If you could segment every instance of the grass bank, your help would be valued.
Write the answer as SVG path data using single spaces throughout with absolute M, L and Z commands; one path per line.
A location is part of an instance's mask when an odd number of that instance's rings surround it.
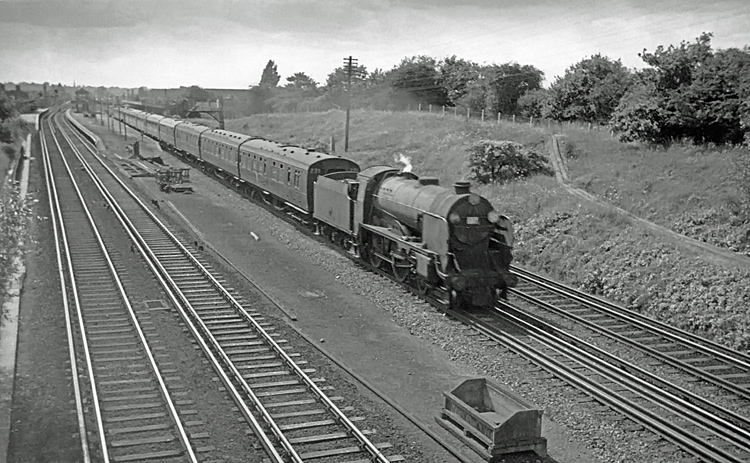
M 634 226 L 624 217 L 569 195 L 550 177 L 536 177 L 508 184 L 478 187 L 474 189 L 491 200 L 497 209 L 513 218 L 518 239 L 514 252 L 518 263 L 595 294 L 601 295 L 669 323 L 741 350 L 750 348 L 750 319 L 744 312 L 750 304 L 750 269 L 722 267 Z M 574 185 L 649 220 L 696 238 L 744 250 L 741 237 L 749 231 L 736 162 L 750 153 L 743 149 L 711 149 L 680 145 L 658 150 L 612 140 L 609 133 L 573 128 L 566 129 L 563 148 Z M 528 145 L 544 144 L 547 129 L 506 122 L 488 123 L 428 113 L 402 113 L 354 111 L 351 120 L 350 157 L 363 165 L 394 164 L 400 153 L 410 157 L 416 174 L 438 177 L 444 185 L 465 177 L 468 172 L 466 148 L 479 139 L 509 140 Z M 309 147 L 325 146 L 333 135 L 339 154 L 343 154 L 344 112 L 332 111 L 325 113 L 262 115 L 228 121 L 227 129 Z
M 564 139 L 568 142 L 561 150 L 568 153 L 568 168 L 574 185 L 648 220 L 694 238 L 750 256 L 750 218 L 747 208 L 748 196 L 743 186 L 750 181 L 743 169 L 744 161 L 750 159 L 750 152 L 747 148 L 733 147 L 697 146 L 686 144 L 675 144 L 669 147 L 649 148 L 634 144 L 623 144 L 610 140 L 602 134 L 571 130 Z

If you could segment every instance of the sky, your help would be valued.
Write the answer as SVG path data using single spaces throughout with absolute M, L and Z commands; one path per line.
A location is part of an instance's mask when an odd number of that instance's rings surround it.
M 0 82 L 49 82 L 53 84 L 160 88 L 196 85 L 206 88 L 244 88 L 258 83 L 267 61 L 274 60 L 284 85 L 286 77 L 302 71 L 323 85 L 331 71 L 342 66 L 345 57 L 352 56 L 369 71 L 391 69 L 407 56 L 425 55 L 440 59 L 454 55 L 481 64 L 516 62 L 535 66 L 545 72 L 546 86 L 581 59 L 600 53 L 633 68 L 644 67 L 637 53 L 684 41 L 693 42 L 703 32 L 713 32 L 713 49 L 750 46 L 750 5 L 747 0 L 617 0 L 603 1 L 581 0 L 393 0 L 0 0 Z

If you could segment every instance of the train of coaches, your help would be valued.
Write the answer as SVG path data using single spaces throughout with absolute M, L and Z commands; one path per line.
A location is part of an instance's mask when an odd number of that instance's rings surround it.
M 372 266 L 389 272 L 399 281 L 408 283 L 421 294 L 434 293 L 437 298 L 453 306 L 490 307 L 498 296 L 504 297 L 508 287 L 515 285 L 516 277 L 508 271 L 512 259 L 513 229 L 510 219 L 498 213 L 486 199 L 469 191 L 469 182 L 457 182 L 452 189 L 440 187 L 436 178 L 420 177 L 386 165 L 361 169 L 355 161 L 296 146 L 280 144 L 266 139 L 222 130 L 129 108 L 119 108 L 112 117 L 155 140 L 165 149 L 228 183 L 245 195 L 261 200 L 289 214 Z

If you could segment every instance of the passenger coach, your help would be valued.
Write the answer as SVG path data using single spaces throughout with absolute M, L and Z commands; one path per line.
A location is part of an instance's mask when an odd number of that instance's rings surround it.
M 256 186 L 260 186 L 265 197 L 272 195 L 280 199 L 286 204 L 305 214 L 312 214 L 314 206 L 314 185 L 319 176 L 341 171 L 358 172 L 360 167 L 353 161 L 296 146 L 288 146 L 260 138 L 251 138 L 240 146 L 241 161 L 240 166 L 240 178 Z

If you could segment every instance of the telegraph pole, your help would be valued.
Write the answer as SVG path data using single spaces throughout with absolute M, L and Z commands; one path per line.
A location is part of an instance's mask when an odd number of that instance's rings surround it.
M 349 144 L 349 130 L 350 120 L 351 98 L 351 88 L 352 76 L 357 66 L 357 59 L 352 58 L 352 56 L 347 57 L 349 58 L 344 58 L 344 65 L 346 66 L 347 78 L 347 103 L 346 114 L 345 137 L 344 151 L 347 152 Z
M 225 128 L 224 113 L 224 107 L 223 98 L 224 97 L 220 96 L 217 101 L 218 105 L 219 115 L 219 119 L 220 129 L 224 130 Z
M 117 103 L 118 117 L 118 125 L 119 129 L 118 131 L 121 136 L 122 134 L 122 118 L 121 113 L 120 98 L 121 97 L 117 96 L 116 105 Z

